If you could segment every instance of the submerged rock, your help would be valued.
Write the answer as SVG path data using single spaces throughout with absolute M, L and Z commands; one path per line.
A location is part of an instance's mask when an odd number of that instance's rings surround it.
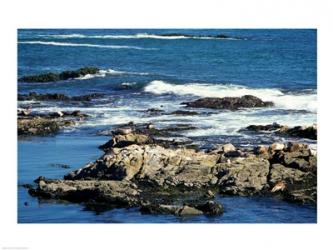
M 205 98 L 202 98 L 192 102 L 185 102 L 181 104 L 185 104 L 187 107 L 198 108 L 202 108 L 221 109 L 236 110 L 242 108 L 268 107 L 273 106 L 273 102 L 265 102 L 258 98 L 254 96 L 250 95 L 245 95 L 241 97 L 235 97 L 213 98 L 209 97 Z
M 178 110 L 175 111 L 170 113 L 170 115 L 175 115 L 186 116 L 199 115 L 199 113 L 194 111 Z
M 97 74 L 99 71 L 99 69 L 94 67 L 86 67 L 73 71 L 64 71 L 60 73 L 53 73 L 51 72 L 43 74 L 27 76 L 22 76 L 24 77 L 19 78 L 19 81 L 24 82 L 52 82 L 57 81 L 66 80 L 74 78 L 82 77 L 89 74 Z

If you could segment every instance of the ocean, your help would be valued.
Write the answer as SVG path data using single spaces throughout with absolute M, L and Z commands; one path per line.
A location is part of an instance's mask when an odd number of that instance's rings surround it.
M 18 140 L 18 223 L 73 223 L 77 222 L 92 223 L 171 223 L 180 222 L 193 223 L 198 222 L 217 223 L 314 223 L 317 219 L 317 208 L 313 205 L 298 205 L 267 197 L 218 197 L 226 209 L 223 216 L 216 218 L 201 216 L 187 219 L 163 215 L 141 215 L 137 209 L 115 209 L 99 213 L 88 211 L 79 204 L 41 200 L 31 197 L 20 184 L 31 183 L 40 175 L 50 178 L 62 178 L 64 174 L 94 160 L 104 153 L 97 148 L 111 138 L 98 132 L 132 121 L 136 123 L 150 122 L 161 128 L 179 124 L 189 124 L 197 128 L 180 132 L 182 137 L 195 141 L 201 149 L 206 149 L 215 144 L 230 142 L 237 146 L 245 147 L 258 144 L 267 145 L 275 141 L 286 142 L 286 138 L 264 134 L 256 135 L 241 132 L 240 129 L 252 124 L 270 124 L 274 122 L 290 126 L 315 124 L 317 119 L 317 66 L 316 29 L 228 29 L 224 30 L 208 29 L 179 29 L 175 30 L 157 29 L 94 29 L 46 29 L 38 30 L 20 29 L 18 33 L 18 77 L 49 72 L 59 72 L 89 66 L 99 67 L 99 73 L 65 81 L 46 83 L 18 83 L 18 93 L 61 93 L 72 96 L 94 93 L 106 94 L 103 98 L 97 99 L 90 105 L 80 105 L 69 103 L 44 102 L 36 109 L 41 112 L 79 109 L 90 116 L 85 122 L 62 131 L 54 136 L 27 138 Z M 242 96 L 248 94 L 254 95 L 265 101 L 272 101 L 276 104 L 272 108 L 230 111 L 205 110 L 196 116 L 181 116 L 168 114 L 182 108 L 181 103 L 204 97 Z M 165 113 L 153 116 L 146 113 L 146 109 L 163 109 Z M 296 139 L 307 144 L 316 149 L 316 141 L 308 139 Z M 68 164 L 70 169 L 55 168 L 53 164 Z M 28 100 L 18 104 L 29 104 Z

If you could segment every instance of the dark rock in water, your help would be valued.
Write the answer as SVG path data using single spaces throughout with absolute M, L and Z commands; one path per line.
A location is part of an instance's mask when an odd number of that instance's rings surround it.
M 169 113 L 172 115 L 179 115 L 186 116 L 195 115 L 199 115 L 199 113 L 194 111 L 193 111 L 177 110 L 176 111 Z
M 307 139 L 317 140 L 317 127 L 316 125 L 306 126 L 299 126 L 291 127 L 285 126 L 275 123 L 271 124 L 265 125 L 251 125 L 245 128 L 246 129 L 241 129 L 240 132 L 254 131 L 255 132 L 270 132 L 274 133 L 278 135 L 294 137 L 306 138 Z
M 224 210 L 223 206 L 215 201 L 207 201 L 207 202 L 201 205 L 197 205 L 194 207 L 201 211 L 205 214 L 211 216 L 218 216 L 223 214 Z
M 31 92 L 28 94 L 18 94 L 18 101 L 25 101 L 29 100 L 38 101 L 87 101 L 87 102 L 97 98 L 103 97 L 104 95 L 105 94 L 95 93 L 79 96 L 74 96 L 70 97 L 63 94 L 57 93 L 53 93 L 39 94 L 35 92 Z
M 23 77 L 19 79 L 19 81 L 24 82 L 50 82 L 59 81 L 60 79 L 59 74 L 52 73 L 50 72 L 51 73 L 39 74 L 41 75 L 24 76 Z
M 164 33 L 166 34 L 162 34 L 159 36 L 172 37 L 187 37 L 189 38 L 194 36 L 186 34 L 180 33 Z
M 315 140 L 317 140 L 317 126 L 315 125 L 311 125 L 313 126 L 297 126 L 292 128 L 284 127 L 277 131 L 278 134 L 286 135 L 294 137 L 298 137 L 310 139 Z
M 61 168 L 65 169 L 69 169 L 71 167 L 67 164 L 53 163 L 49 165 L 52 167 Z
M 22 184 L 21 186 L 24 188 L 28 189 L 33 188 L 33 185 L 31 184 Z
M 251 125 L 245 128 L 245 130 L 254 131 L 275 131 L 283 127 L 282 125 L 275 123 L 271 124 L 265 125 Z
M 24 202 L 24 206 L 29 206 L 29 203 L 28 202 Z
M 184 104 L 188 107 L 198 108 L 202 108 L 221 109 L 236 110 L 240 108 L 249 108 L 264 107 L 268 107 L 273 106 L 273 102 L 265 102 L 258 98 L 254 96 L 250 95 L 244 95 L 246 96 L 239 97 L 235 97 L 213 98 L 202 98 L 192 102 L 185 102 L 181 104 Z
M 66 71 L 59 73 L 51 73 L 53 72 L 38 75 L 26 76 L 21 77 L 18 81 L 25 82 L 52 82 L 56 81 L 72 79 L 72 78 L 76 78 L 84 76 L 88 74 L 95 74 L 99 72 L 99 69 L 94 67 L 85 67 L 74 71 Z
M 223 39 L 231 38 L 227 35 L 223 34 L 219 34 L 213 37 Z
M 152 116 L 155 115 L 161 115 L 165 113 L 165 111 L 161 109 L 151 108 L 144 111 L 146 112 L 146 113 Z

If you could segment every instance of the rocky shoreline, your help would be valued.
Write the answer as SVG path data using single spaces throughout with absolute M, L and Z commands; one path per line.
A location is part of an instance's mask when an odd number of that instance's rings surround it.
M 35 113 L 28 109 L 18 109 L 17 128 L 17 132 L 19 137 L 26 136 L 42 136 L 55 134 L 64 128 L 74 126 L 88 117 L 88 115 L 82 113 L 78 110 L 69 112 L 67 111 L 62 111 L 47 113 Z
M 215 199 L 217 195 L 228 196 L 274 196 L 289 202 L 306 203 L 317 203 L 317 154 L 308 145 L 294 142 L 282 143 L 275 142 L 269 146 L 261 145 L 250 147 L 236 147 L 230 143 L 218 145 L 209 149 L 201 149 L 194 140 L 180 135 L 184 131 L 198 129 L 194 126 L 187 124 L 176 124 L 161 128 L 151 123 L 135 124 L 131 122 L 113 129 L 100 131 L 98 134 L 112 137 L 108 141 L 99 147 L 104 153 L 99 159 L 65 175 L 63 179 L 53 180 L 41 176 L 36 179 L 34 184 L 25 184 L 30 195 L 43 199 L 63 200 L 84 204 L 88 209 L 98 210 L 137 207 L 142 214 L 171 214 L 177 216 L 194 216 L 198 215 L 221 216 L 225 208 Z M 89 116 L 79 111 L 61 111 L 45 113 L 34 112 L 29 108 L 19 108 L 18 113 L 18 136 L 35 136 L 52 135 L 63 129 L 84 121 Z M 273 102 L 265 102 L 254 96 L 246 95 L 241 97 L 203 98 L 182 104 L 189 108 L 203 108 L 234 111 L 244 108 L 264 108 L 273 106 Z M 288 138 L 303 138 L 317 140 L 317 125 L 289 127 L 275 123 L 266 125 L 251 125 L 238 131 L 244 133 L 271 133 Z M 18 101 L 89 102 L 104 95 L 96 93 L 80 96 L 69 96 L 57 93 L 40 94 L 32 92 L 18 95 Z M 149 109 L 144 111 L 147 116 L 170 115 L 195 116 L 201 114 L 194 110 L 178 110 L 168 113 L 160 109 Z M 29 80 L 44 80 L 48 78 L 40 75 Z
M 145 133 L 149 128 L 142 130 L 129 127 L 122 127 L 112 132 L 112 140 L 101 147 L 105 153 L 99 159 L 65 175 L 63 180 L 52 180 L 41 177 L 35 180 L 37 186 L 29 187 L 29 193 L 34 196 L 45 199 L 57 199 L 81 203 L 92 209 L 102 209 L 138 207 L 142 214 L 172 214 L 178 216 L 192 216 L 197 215 L 218 216 L 223 214 L 223 206 L 214 199 L 216 195 L 257 196 L 276 196 L 289 202 L 308 203 L 316 203 L 317 191 L 317 154 L 305 144 L 291 143 L 285 144 L 275 143 L 268 147 L 262 146 L 251 148 L 237 148 L 230 144 L 221 145 L 210 151 L 202 151 L 181 146 L 167 147 L 154 141 L 152 134 Z

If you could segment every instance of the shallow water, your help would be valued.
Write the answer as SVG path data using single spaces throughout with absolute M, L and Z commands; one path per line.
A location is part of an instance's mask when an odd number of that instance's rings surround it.
M 37 105 L 30 102 L 19 102 L 19 105 L 32 105 L 35 111 L 41 112 L 79 109 L 91 117 L 86 121 L 71 129 L 67 129 L 52 137 L 38 137 L 18 141 L 18 184 L 30 183 L 40 175 L 50 178 L 60 178 L 68 172 L 80 167 L 102 155 L 97 147 L 107 141 L 108 137 L 95 135 L 102 129 L 112 129 L 114 126 L 132 121 L 136 123 L 151 122 L 161 128 L 176 124 L 192 124 L 196 129 L 179 132 L 182 136 L 197 142 L 200 147 L 208 148 L 217 143 L 232 143 L 238 146 L 249 146 L 259 144 L 269 144 L 275 141 L 297 140 L 316 147 L 316 141 L 275 136 L 268 134 L 252 134 L 240 132 L 240 129 L 252 124 L 266 124 L 276 122 L 285 125 L 310 125 L 317 122 L 316 30 L 136 30 L 18 30 L 18 76 L 77 69 L 86 66 L 96 66 L 102 70 L 97 74 L 71 80 L 51 83 L 18 83 L 18 93 L 27 93 L 33 91 L 40 93 L 62 93 L 72 96 L 95 92 L 107 94 L 104 98 L 93 101 L 90 105 L 53 102 L 41 102 Z M 38 200 L 29 196 L 26 189 L 18 187 L 18 222 L 219 222 L 223 223 L 260 222 L 270 223 L 277 222 L 316 222 L 316 207 L 291 204 L 272 198 L 260 198 L 220 197 L 226 209 L 224 216 L 216 218 L 200 217 L 180 218 L 172 216 L 156 216 L 142 215 L 135 209 L 126 210 L 118 209 L 102 213 L 98 215 L 91 211 L 85 211 L 82 205 Z M 199 115 L 191 116 L 179 116 L 166 114 L 151 116 L 143 111 L 150 108 L 161 108 L 167 113 L 177 110 L 184 110 L 182 102 L 194 100 L 201 97 L 241 96 L 246 94 L 251 94 L 275 103 L 274 107 L 262 109 L 245 109 L 236 111 L 223 111 L 198 109 Z M 167 33 L 185 33 L 192 37 L 170 37 L 161 36 Z M 230 37 L 226 39 L 218 39 L 211 37 L 218 34 L 225 34 Z M 70 169 L 57 168 L 51 164 L 68 164 Z

